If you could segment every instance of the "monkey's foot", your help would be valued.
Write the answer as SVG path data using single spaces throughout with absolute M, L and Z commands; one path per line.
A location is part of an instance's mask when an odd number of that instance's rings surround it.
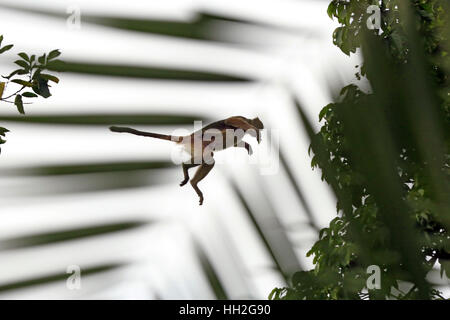
M 184 180 L 180 183 L 180 187 L 184 186 L 189 180 L 190 179 L 186 179 Z
M 199 199 L 199 205 L 201 206 L 203 203 L 203 199 L 204 201 L 203 196 L 200 196 Z

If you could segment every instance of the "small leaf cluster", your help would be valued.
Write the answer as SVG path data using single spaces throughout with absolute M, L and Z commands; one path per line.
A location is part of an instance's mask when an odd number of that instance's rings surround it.
M 408 58 L 408 48 L 407 37 L 399 10 L 402 5 L 403 1 L 399 0 L 333 0 L 329 5 L 327 11 L 329 18 L 336 18 L 340 25 L 333 31 L 333 43 L 338 47 L 347 55 L 354 53 L 361 47 L 362 39 L 364 33 L 367 29 L 367 22 L 373 13 L 367 12 L 367 8 L 371 5 L 375 5 L 379 7 L 381 16 L 380 29 L 372 30 L 373 34 L 380 36 L 384 41 L 386 46 L 390 52 L 391 56 L 396 58 L 399 63 L 404 63 Z M 444 48 L 441 44 L 444 38 L 443 31 L 445 18 L 444 1 L 440 0 L 412 0 L 411 2 L 414 9 L 418 15 L 415 22 L 417 30 L 419 30 L 423 36 L 424 41 L 423 45 L 427 53 L 431 56 L 446 56 L 448 53 L 448 48 Z M 435 65 L 433 69 L 437 77 L 445 77 L 441 67 Z M 359 78 L 365 75 L 365 68 L 363 63 L 360 70 L 356 75 Z
M 25 114 L 24 104 L 28 104 L 25 99 L 33 99 L 39 97 L 47 98 L 51 96 L 50 89 L 51 87 L 50 82 L 59 83 L 59 79 L 55 76 L 47 72 L 49 63 L 56 62 L 61 53 L 59 50 L 54 50 L 46 54 L 40 56 L 32 55 L 22 52 L 18 54 L 19 59 L 13 62 L 18 68 L 14 70 L 7 75 L 2 75 L 0 83 L 0 102 L 14 104 L 20 114 Z M 0 54 L 4 53 L 12 49 L 15 45 L 9 44 L 2 47 L 3 35 L 0 35 Z M 9 131 L 4 128 L 0 127 L 0 136 L 5 138 L 5 133 Z M 0 144 L 4 144 L 5 140 L 0 137 Z M 10 93 L 6 93 L 7 89 L 11 89 Z

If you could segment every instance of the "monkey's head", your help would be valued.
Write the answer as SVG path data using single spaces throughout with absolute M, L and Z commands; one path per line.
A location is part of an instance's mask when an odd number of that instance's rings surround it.
M 258 129 L 264 129 L 264 126 L 260 119 L 257 117 L 251 120 L 253 126 L 254 126 Z

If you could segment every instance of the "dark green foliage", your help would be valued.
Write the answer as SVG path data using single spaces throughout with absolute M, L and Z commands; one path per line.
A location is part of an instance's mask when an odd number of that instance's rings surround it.
M 10 103 L 15 105 L 20 114 L 25 114 L 24 103 L 23 98 L 35 98 L 39 96 L 46 98 L 50 97 L 51 95 L 48 82 L 51 81 L 56 83 L 60 82 L 58 78 L 52 75 L 41 73 L 45 70 L 48 70 L 48 63 L 57 61 L 56 59 L 61 53 L 57 50 L 53 50 L 48 55 L 44 54 L 36 59 L 35 55 L 30 56 L 23 52 L 22 52 L 17 55 L 21 58 L 13 62 L 20 68 L 13 71 L 8 75 L 0 76 L 7 81 L 0 81 L 0 102 Z M 0 35 L 0 54 L 1 54 L 13 48 L 13 45 L 7 45 L 2 48 L 3 35 Z M 16 87 L 10 94 L 6 94 L 6 90 L 9 86 Z M 34 91 L 34 93 L 29 91 L 21 93 L 26 89 L 30 89 Z M 0 138 L 0 145 L 6 142 Z M 1 131 L 0 135 L 5 136 L 5 131 Z
M 56 274 L 51 274 L 37 278 L 32 278 L 0 285 L 0 292 L 5 292 L 7 291 L 20 289 L 47 284 L 60 282 L 67 279 L 67 273 L 54 273 Z M 113 263 L 111 264 L 107 264 L 92 266 L 88 268 L 83 269 L 83 276 L 88 276 L 107 272 L 116 270 L 126 265 L 122 263 Z
M 441 298 L 440 293 L 425 280 L 425 276 L 438 261 L 441 273 L 450 276 L 450 127 L 449 91 L 447 73 L 448 61 L 448 29 L 444 25 L 446 11 L 441 1 L 332 1 L 328 11 L 331 17 L 337 17 L 342 26 L 334 32 L 334 42 L 347 54 L 361 47 L 364 62 L 361 72 L 370 81 L 371 92 L 364 92 L 354 84 L 342 88 L 340 100 L 325 106 L 318 117 L 325 123 L 318 134 L 314 134 L 309 130 L 313 154 L 312 167 L 322 169 L 322 178 L 331 186 L 336 195 L 338 215 L 319 235 L 319 239 L 307 254 L 314 257 L 315 270 L 295 274 L 290 288 L 274 289 L 269 298 L 276 299 L 416 299 Z M 367 4 L 381 4 L 382 16 L 381 32 L 374 32 L 365 28 Z M 366 268 L 371 265 L 378 265 L 381 271 L 381 289 L 367 289 L 366 281 L 369 276 Z M 401 284 L 409 284 L 408 292 L 402 291 Z
M 86 23 L 133 32 L 137 32 L 198 41 L 224 42 L 237 43 L 242 44 L 242 40 L 232 37 L 224 37 L 219 33 L 214 31 L 217 28 L 227 28 L 228 25 L 232 26 L 238 24 L 245 26 L 255 26 L 268 28 L 269 30 L 285 28 L 254 20 L 249 20 L 227 14 L 214 14 L 199 11 L 190 19 L 186 21 L 179 21 L 172 19 L 144 18 L 140 18 L 129 16 L 121 16 L 103 15 L 84 13 L 80 18 L 82 24 Z M 5 4 L 0 4 L 2 8 L 46 16 L 65 20 L 68 16 L 63 12 L 59 12 L 55 10 L 50 10 L 37 8 L 23 7 L 19 5 Z M 293 31 L 288 27 L 285 31 Z
M 2 174 L 9 174 L 15 176 L 48 176 L 71 175 L 119 172 L 125 172 L 147 170 L 152 170 L 154 169 L 159 170 L 173 167 L 173 163 L 164 161 L 142 162 L 133 161 L 135 162 L 120 162 L 98 163 L 92 163 L 82 164 L 78 163 L 63 165 L 29 167 L 20 169 L 12 169 L 8 171 L 1 171 Z
M 85 114 L 63 115 L 54 114 L 42 116 L 28 116 L 24 117 L 20 116 L 0 116 L 0 121 L 16 122 L 40 124 L 51 124 L 74 125 L 108 125 L 112 124 L 145 125 L 167 125 L 171 126 L 176 125 L 189 125 L 198 120 L 208 121 L 208 119 L 203 116 L 192 114 L 176 114 L 178 115 L 153 113 L 141 114 L 104 114 L 93 114 L 89 115 Z
M 192 239 L 194 246 L 195 251 L 201 267 L 207 279 L 211 289 L 213 290 L 215 295 L 217 299 L 222 300 L 227 300 L 228 298 L 227 294 L 225 290 L 222 282 L 207 254 L 204 251 L 201 245 L 193 237 Z
M 27 248 L 35 246 L 52 245 L 57 243 L 102 235 L 125 231 L 143 226 L 147 224 L 147 222 L 141 221 L 125 221 L 125 222 L 106 224 L 107 225 L 86 226 L 79 228 L 64 230 L 60 230 L 53 232 L 29 235 L 1 240 L 1 250 L 9 250 L 21 248 Z
M 3 139 L 6 135 L 7 132 L 9 132 L 9 130 L 3 127 L 0 127 L 0 145 L 5 143 L 7 141 Z M 1 149 L 0 147 L 0 151 L 1 153 Z
M 54 71 L 106 76 L 133 78 L 154 79 L 185 81 L 197 81 L 220 82 L 247 82 L 252 81 L 252 79 L 215 72 L 198 71 L 181 69 L 175 69 L 158 67 L 123 65 L 85 62 L 69 61 L 62 62 L 57 60 L 48 65 L 49 69 Z

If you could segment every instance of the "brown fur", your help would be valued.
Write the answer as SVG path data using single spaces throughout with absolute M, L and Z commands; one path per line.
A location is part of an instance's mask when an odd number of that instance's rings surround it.
M 236 138 L 232 145 L 226 145 L 226 131 L 240 129 L 251 134 L 256 136 L 258 143 L 260 143 L 260 130 L 264 129 L 264 125 L 259 118 L 250 119 L 240 116 L 235 116 L 212 123 L 193 133 L 187 136 L 181 137 L 141 131 L 125 127 L 109 127 L 112 132 L 124 132 L 142 136 L 151 137 L 165 140 L 169 140 L 183 145 L 187 147 L 186 151 L 191 154 L 191 161 L 182 164 L 184 179 L 179 186 L 183 186 L 189 181 L 199 197 L 199 204 L 202 205 L 203 201 L 203 194 L 197 186 L 200 181 L 207 176 L 214 166 L 214 160 L 207 162 L 203 161 L 203 157 L 199 163 L 196 155 L 203 155 L 206 149 L 211 152 L 211 156 L 213 156 L 213 151 L 219 151 L 231 147 L 244 147 L 251 156 L 252 152 L 251 146 L 247 143 L 239 140 L 243 137 Z M 203 139 L 204 135 L 209 130 L 213 130 L 218 133 L 222 133 L 223 141 L 222 145 L 224 147 L 220 149 L 215 149 L 214 140 L 208 141 Z M 188 170 L 196 166 L 200 166 L 191 181 L 189 175 Z M 203 137 L 200 145 L 202 150 L 195 150 L 196 145 L 195 142 L 196 137 Z

